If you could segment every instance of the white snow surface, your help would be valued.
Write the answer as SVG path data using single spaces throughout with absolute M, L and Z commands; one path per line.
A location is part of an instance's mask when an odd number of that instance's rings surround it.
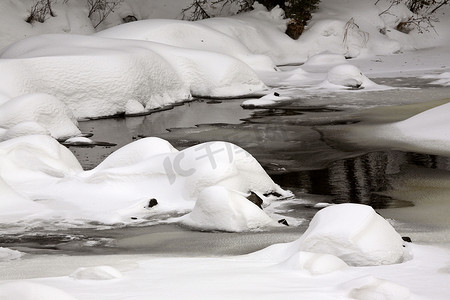
M 250 229 L 257 229 L 271 226 L 274 227 L 282 226 L 278 222 L 271 218 L 261 209 L 247 199 L 244 194 L 229 190 L 222 186 L 211 186 L 203 190 L 199 195 L 192 212 L 186 215 L 181 218 L 181 223 L 187 226 L 204 230 L 216 230 L 236 232 L 247 231 Z
M 145 222 L 147 217 L 171 211 L 185 212 L 191 210 L 200 196 L 202 202 L 212 195 L 204 190 L 215 185 L 228 189 L 229 193 L 224 192 L 216 195 L 221 201 L 212 201 L 206 205 L 209 209 L 218 210 L 214 206 L 233 204 L 241 211 L 233 213 L 233 220 L 227 220 L 229 211 L 223 212 L 223 230 L 237 231 L 250 230 L 263 225 L 270 224 L 271 219 L 256 207 L 257 211 L 250 208 L 243 202 L 244 198 L 236 193 L 246 194 L 251 191 L 260 194 L 267 204 L 269 200 L 262 194 L 274 191 L 286 196 L 292 195 L 274 183 L 255 159 L 247 152 L 233 144 L 222 142 L 211 142 L 198 145 L 179 152 L 167 142 L 158 138 L 146 138 L 132 143 L 116 151 L 91 171 L 83 171 L 73 154 L 66 148 L 49 137 L 36 135 L 17 138 L 0 143 L 0 177 L 5 182 L 1 184 L 2 193 L 9 193 L 13 198 L 1 199 L 1 206 L 14 206 L 15 218 L 36 220 L 44 217 L 50 220 L 64 219 L 68 224 L 84 224 L 88 221 L 98 221 L 106 224 L 140 222 Z M 211 227 L 198 218 L 192 218 L 199 223 L 195 226 L 201 229 Z M 147 204 L 152 197 L 158 201 L 158 205 L 150 209 Z M 11 210 L 3 210 L 0 215 L 7 217 Z M 1 221 L 8 223 L 14 218 L 8 218 Z M 22 206 L 23 214 L 19 214 Z
M 89 267 L 79 268 L 73 272 L 73 273 L 69 276 L 77 280 L 109 280 L 121 278 L 123 276 L 120 271 L 110 266 L 98 266 L 94 267 Z
M 400 263 L 409 256 L 404 247 L 402 238 L 389 223 L 369 206 L 365 205 L 348 203 L 329 206 L 317 212 L 311 221 L 308 228 L 301 238 L 291 243 L 274 245 L 254 254 L 258 257 L 265 257 L 272 256 L 272 260 L 283 261 L 299 251 L 327 254 L 337 256 L 349 265 L 354 266 L 364 266 L 393 264 Z
M 19 251 L 2 247 L 0 247 L 0 262 L 10 260 L 16 260 L 22 257 L 23 253 Z
M 44 35 L 26 39 L 7 48 L 0 56 L 1 60 L 0 78 L 3 78 L 0 90 L 11 97 L 19 96 L 25 93 L 43 92 L 54 95 L 68 106 L 77 118 L 106 116 L 129 111 L 130 106 L 134 107 L 131 113 L 137 113 L 136 106 L 142 105 L 142 112 L 173 103 L 189 99 L 193 96 L 234 97 L 254 93 L 265 87 L 251 68 L 239 60 L 222 54 L 181 48 L 145 41 L 110 39 L 92 36 Z
M 42 284 L 27 282 L 9 282 L 5 283 L 0 283 L 0 299 L 5 300 L 57 300 L 77 300 L 65 292 L 63 290 L 46 285 Z
M 63 103 L 53 96 L 46 94 L 27 94 L 9 100 L 0 105 L 0 127 L 8 130 L 1 136 L 0 134 L 0 140 L 5 140 L 14 137 L 30 134 L 39 134 L 48 132 L 48 134 L 57 139 L 63 139 L 81 134 L 79 130 L 77 121 L 70 110 Z

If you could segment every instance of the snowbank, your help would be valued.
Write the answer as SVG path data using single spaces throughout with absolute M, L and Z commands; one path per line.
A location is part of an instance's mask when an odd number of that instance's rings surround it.
M 391 300 L 404 300 L 411 299 L 411 293 L 408 288 L 390 281 L 373 277 L 374 276 L 363 276 L 365 277 L 358 278 L 342 284 L 341 288 L 351 291 L 347 294 L 351 299 L 364 300 L 378 299 Z
M 20 258 L 23 254 L 23 253 L 19 251 L 6 248 L 2 247 L 0 247 L 0 262 L 10 260 L 15 260 Z
M 97 267 L 79 268 L 72 273 L 70 277 L 77 280 L 109 280 L 122 278 L 121 272 L 114 268 L 109 266 L 95 266 Z
M 306 271 L 313 275 L 321 275 L 330 273 L 339 270 L 349 267 L 344 261 L 337 257 L 333 255 L 328 254 L 310 253 L 312 252 L 299 251 L 293 255 L 285 261 L 280 264 L 280 266 L 287 269 L 302 270 Z
M 81 134 L 77 126 L 77 121 L 70 110 L 66 106 L 53 96 L 45 94 L 29 94 L 14 98 L 0 105 L 0 127 L 10 129 L 1 136 L 0 134 L 0 140 L 5 140 L 14 137 L 30 134 L 39 134 L 47 132 L 53 137 L 57 139 L 63 139 Z
M 269 57 L 262 55 L 256 55 L 250 52 L 240 41 L 213 29 L 198 22 L 181 21 L 173 20 L 144 20 L 125 24 L 113 27 L 95 34 L 97 36 L 109 38 L 129 39 L 150 41 L 178 47 L 220 53 L 231 56 L 243 61 L 255 70 L 260 70 L 273 71 L 275 68 L 275 64 Z
M 181 218 L 181 223 L 187 226 L 203 230 L 218 230 L 236 232 L 245 231 L 272 226 L 280 226 L 280 224 L 271 218 L 262 210 L 246 198 L 243 194 L 232 191 L 220 186 L 211 186 L 203 190 L 199 195 L 192 212 L 186 215 Z
M 4 94 L 14 97 L 25 93 L 42 92 L 54 95 L 68 106 L 77 118 L 106 116 L 126 112 L 128 107 L 134 107 L 129 113 L 137 113 L 136 107 L 141 107 L 141 112 L 191 98 L 191 96 L 234 97 L 253 93 L 265 87 L 251 68 L 242 62 L 224 54 L 184 49 L 145 41 L 110 39 L 91 36 L 45 35 L 26 39 L 9 47 L 0 55 L 0 78 L 3 78 L 0 88 Z
M 275 92 L 268 94 L 258 99 L 252 99 L 244 101 L 241 105 L 242 107 L 246 108 L 261 107 L 268 106 L 276 104 L 281 101 L 285 101 L 291 99 L 290 97 L 282 96 L 281 97 L 279 93 Z
M 51 299 L 66 300 L 77 300 L 60 289 L 49 286 L 43 284 L 33 283 L 24 281 L 11 282 L 5 283 L 0 284 L 0 299 L 5 300 L 47 300 Z
M 256 160 L 248 153 L 235 145 L 223 142 L 204 143 L 178 152 L 167 142 L 158 138 L 146 138 L 132 143 L 118 150 L 91 171 L 83 171 L 71 152 L 48 136 L 25 136 L 0 143 L 0 176 L 7 185 L 1 186 L 2 190 L 14 195 L 20 201 L 0 202 L 4 205 L 14 205 L 19 213 L 21 205 L 24 209 L 24 217 L 36 219 L 40 217 L 64 219 L 69 224 L 97 221 L 108 224 L 138 222 L 148 222 L 151 217 L 170 212 L 186 212 L 192 210 L 199 197 L 204 200 L 207 194 L 204 190 L 212 186 L 220 186 L 236 193 L 248 194 L 251 190 L 261 196 L 267 205 L 270 199 L 262 194 L 276 192 L 285 196 L 291 195 L 273 182 Z M 242 214 L 235 212 L 239 218 L 236 224 L 243 224 L 250 229 L 268 220 L 249 209 L 248 205 L 236 202 L 243 199 L 236 196 L 220 197 L 225 201 L 235 201 L 238 207 L 243 210 Z M 31 217 L 26 211 L 28 202 L 41 206 L 42 214 L 36 209 Z M 256 222 L 248 218 L 249 214 L 258 216 Z M 157 205 L 153 207 L 149 204 L 152 199 L 156 200 Z M 236 228 L 234 224 L 228 224 L 229 228 Z M 6 210 L 0 213 L 6 215 L 10 212 Z M 202 223 L 198 227 L 209 226 Z M 19 197 L 17 191 L 24 195 Z M 40 201 L 33 202 L 27 199 Z
M 265 259 L 269 258 L 278 262 L 284 261 L 301 251 L 323 254 L 329 254 L 338 257 L 350 266 L 369 266 L 401 263 L 405 258 L 405 252 L 402 238 L 387 221 L 375 212 L 371 207 L 366 205 L 349 203 L 329 206 L 317 212 L 311 221 L 309 227 L 299 240 L 290 243 L 273 245 L 252 255 Z M 291 262 L 296 263 L 294 258 Z
M 392 264 L 402 262 L 404 253 L 403 246 L 403 241 L 401 237 L 386 220 L 376 213 L 370 206 L 355 204 L 342 204 L 327 207 L 316 213 L 307 230 L 301 238 L 300 249 L 304 251 L 332 254 L 340 258 L 350 265 L 362 266 L 363 265 L 371 265 Z

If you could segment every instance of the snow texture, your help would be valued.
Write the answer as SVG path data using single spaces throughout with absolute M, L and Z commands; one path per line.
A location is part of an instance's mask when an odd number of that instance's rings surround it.
M 0 262 L 5 261 L 12 260 L 16 260 L 22 257 L 23 253 L 19 251 L 2 247 L 0 247 Z
M 339 270 L 343 269 L 349 266 L 342 260 L 334 255 L 299 251 L 283 262 L 279 265 L 288 269 L 300 270 L 304 270 L 313 275 L 321 275 L 330 273 Z
M 229 230 L 244 230 L 267 224 L 270 219 L 255 206 L 257 213 L 246 206 L 248 201 L 243 204 L 238 193 L 246 194 L 252 191 L 259 194 L 269 204 L 269 198 L 263 196 L 264 193 L 276 192 L 286 196 L 292 195 L 274 183 L 255 159 L 248 153 L 235 145 L 224 142 L 204 143 L 178 152 L 168 142 L 158 138 L 145 138 L 132 143 L 114 152 L 93 170 L 83 171 L 73 154 L 66 148 L 48 136 L 25 136 L 0 143 L 0 176 L 5 183 L 0 186 L 3 192 L 11 194 L 13 198 L 1 199 L 2 206 L 13 206 L 17 213 L 23 208 L 22 218 L 36 219 L 44 216 L 50 220 L 56 218 L 63 218 L 70 224 L 79 223 L 81 219 L 112 224 L 119 222 L 130 223 L 136 219 L 141 222 L 145 222 L 147 217 L 160 213 L 171 211 L 185 212 L 192 210 L 201 193 L 203 202 L 207 193 L 202 191 L 212 186 L 220 186 L 234 192 L 219 194 L 223 200 L 245 210 L 242 214 L 236 213 L 237 219 L 227 225 Z M 148 203 L 154 197 L 159 204 L 149 210 Z M 201 229 L 212 225 L 203 223 L 196 226 Z M 2 215 L 8 215 L 10 210 L 2 211 Z M 11 222 L 10 218 L 1 222 Z M 28 213 L 31 208 L 34 214 Z M 223 218 L 227 218 L 228 210 Z M 44 199 L 37 202 L 32 200 Z
M 401 237 L 387 221 L 379 215 L 369 206 L 357 204 L 340 204 L 327 207 L 318 212 L 311 221 L 307 230 L 301 238 L 300 246 L 300 250 L 318 253 L 325 253 L 334 255 L 340 258 L 350 265 L 359 266 L 393 264 L 402 262 L 404 253 L 403 246 L 403 241 Z
M 72 273 L 69 277 L 79 280 L 107 280 L 123 278 L 121 272 L 114 268 L 110 266 L 97 266 L 95 267 L 79 268 Z
M 276 221 L 272 219 L 262 210 L 246 198 L 245 195 L 227 189 L 221 186 L 211 186 L 203 190 L 199 195 L 192 212 L 181 218 L 181 223 L 187 226 L 204 230 L 217 230 L 235 232 L 245 231 L 272 226 L 281 226 Z
M 53 96 L 46 94 L 27 94 L 7 101 L 0 105 L 0 127 L 7 129 L 3 136 L 0 135 L 0 140 L 4 140 L 24 135 L 37 134 L 48 134 L 57 139 L 63 139 L 81 134 L 77 126 L 77 121 L 70 110 L 66 106 Z
M 0 284 L 0 299 L 5 300 L 47 300 L 51 299 L 66 300 L 77 300 L 68 294 L 61 290 L 56 288 L 41 284 L 28 282 L 24 281 L 18 281 L 5 283 Z

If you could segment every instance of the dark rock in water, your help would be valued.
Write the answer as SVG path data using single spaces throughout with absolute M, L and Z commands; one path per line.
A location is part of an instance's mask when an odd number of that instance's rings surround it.
M 123 18 L 124 23 L 126 23 L 133 22 L 138 20 L 135 16 L 131 15 L 129 15 Z
M 411 243 L 412 241 L 410 237 L 405 236 L 401 238 L 403 239 L 403 241 Z
M 256 194 L 253 192 L 251 192 L 250 196 L 247 197 L 247 199 L 256 205 L 261 209 L 262 209 L 263 200 Z
M 276 92 L 274 92 L 274 96 L 278 96 L 276 97 L 280 96 L 280 94 Z
M 278 220 L 278 223 L 282 224 L 286 226 L 290 226 L 289 225 L 286 219 L 282 219 Z
M 137 220 L 139 218 L 135 217 L 131 217 L 132 220 Z
M 263 195 L 267 197 L 270 196 L 274 196 L 278 198 L 282 196 L 282 195 L 276 192 L 268 192 L 270 193 L 266 193 Z
M 148 208 L 150 208 L 155 206 L 159 203 L 158 202 L 155 198 L 153 198 L 149 200 Z

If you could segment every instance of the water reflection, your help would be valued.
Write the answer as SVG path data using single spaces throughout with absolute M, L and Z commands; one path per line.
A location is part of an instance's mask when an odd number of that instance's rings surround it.
M 408 205 L 408 203 L 398 201 L 382 195 L 382 191 L 386 191 L 390 188 L 389 181 L 392 176 L 399 173 L 402 168 L 413 165 L 428 168 L 450 171 L 450 158 L 424 154 L 414 153 L 408 153 L 397 151 L 386 151 L 382 152 L 374 152 L 359 156 L 355 158 L 339 160 L 332 163 L 329 167 L 324 169 L 295 172 L 286 174 L 272 175 L 275 181 L 286 187 L 301 187 L 303 193 L 332 196 L 333 203 L 344 203 L 348 202 L 368 204 L 376 208 L 398 207 Z

